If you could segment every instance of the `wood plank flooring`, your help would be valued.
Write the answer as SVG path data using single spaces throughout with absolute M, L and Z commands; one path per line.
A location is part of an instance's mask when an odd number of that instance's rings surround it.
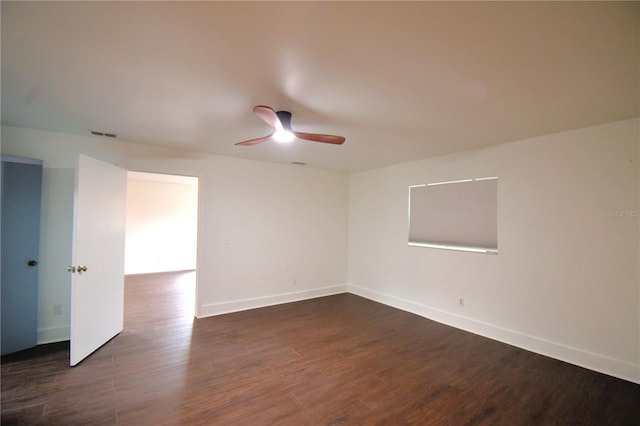
M 462 331 L 352 295 L 345 294 L 197 320 L 193 320 L 193 273 L 170 273 L 126 278 L 125 330 L 76 367 L 68 367 L 68 344 L 54 344 L 1 358 L 1 416 L 3 425 L 358 425 L 640 425 L 640 386 L 535 354 Z

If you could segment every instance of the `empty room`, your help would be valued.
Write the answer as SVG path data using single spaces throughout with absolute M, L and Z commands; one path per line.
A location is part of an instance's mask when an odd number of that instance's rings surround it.
M 1 420 L 3 425 L 335 425 L 639 425 L 640 408 L 640 2 L 41 2 L 1 1 L 2 294 Z M 170 231 L 149 232 L 158 217 L 180 210 L 187 191 L 178 189 L 175 198 L 152 197 L 148 177 L 173 175 L 198 200 L 190 213 L 196 232 L 177 222 Z M 130 200 L 136 200 L 135 233 L 131 233 Z M 145 177 L 133 189 L 130 176 Z

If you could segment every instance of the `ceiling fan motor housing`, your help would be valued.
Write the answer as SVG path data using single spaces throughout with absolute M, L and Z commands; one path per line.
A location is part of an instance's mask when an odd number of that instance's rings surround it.
M 292 131 L 291 126 L 291 118 L 292 114 L 290 112 L 286 111 L 277 111 L 276 113 L 279 120 L 283 128 L 284 129 L 291 132 Z

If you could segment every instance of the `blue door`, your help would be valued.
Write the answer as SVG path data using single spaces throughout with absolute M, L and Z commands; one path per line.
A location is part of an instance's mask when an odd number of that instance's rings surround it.
M 2 355 L 37 346 L 37 306 L 41 195 L 42 177 L 42 161 L 2 155 L 1 171 L 1 296 L 1 338 L 0 347 Z

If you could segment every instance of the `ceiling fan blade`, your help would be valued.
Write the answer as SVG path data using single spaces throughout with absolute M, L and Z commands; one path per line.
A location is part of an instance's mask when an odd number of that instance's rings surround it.
M 301 132 L 293 131 L 294 135 L 298 138 L 311 141 L 327 143 L 339 145 L 344 143 L 346 139 L 344 137 L 340 136 L 322 134 Z
M 255 113 L 264 121 L 270 126 L 275 129 L 277 129 L 277 126 L 281 124 L 280 120 L 276 112 L 271 108 L 267 106 L 262 105 L 258 105 L 253 108 L 254 113 Z
M 271 139 L 271 135 L 263 137 L 262 137 L 245 141 L 236 143 L 234 145 L 247 146 L 258 144 L 266 141 Z

